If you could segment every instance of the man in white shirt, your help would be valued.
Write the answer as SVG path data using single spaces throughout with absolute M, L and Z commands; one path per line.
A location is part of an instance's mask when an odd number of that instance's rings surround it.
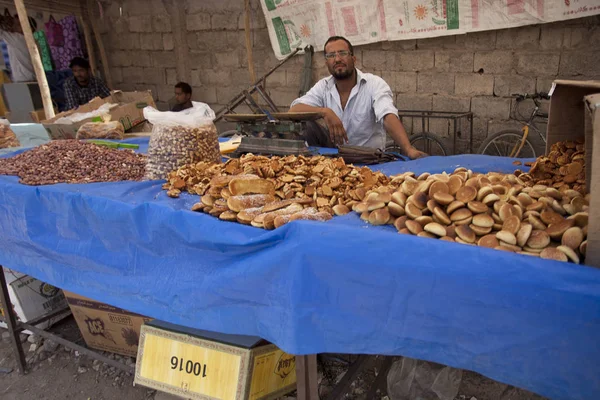
M 11 77 L 13 82 L 29 82 L 36 81 L 36 77 L 27 45 L 18 18 L 14 18 L 13 31 L 11 32 L 0 30 L 0 40 L 4 40 L 6 42 L 11 68 Z
M 388 84 L 381 78 L 375 75 L 362 72 L 354 67 L 356 59 L 351 43 L 343 37 L 333 36 L 326 41 L 324 49 L 326 64 L 331 75 L 319 81 L 303 96 L 292 102 L 290 112 L 318 112 L 324 121 L 328 131 L 315 132 L 312 128 L 308 138 L 309 144 L 325 145 L 329 146 L 347 144 L 385 149 L 386 131 L 400 147 L 405 155 L 414 160 L 427 155 L 411 146 L 406 132 L 398 117 L 398 110 L 394 107 L 393 94 Z

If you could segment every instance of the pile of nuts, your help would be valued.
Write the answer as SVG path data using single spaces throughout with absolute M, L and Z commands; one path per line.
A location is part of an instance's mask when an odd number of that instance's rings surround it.
M 197 127 L 179 126 L 171 126 L 155 124 L 151 138 L 149 142 L 147 172 L 146 177 L 151 180 L 165 179 L 169 173 L 183 166 L 203 161 L 211 163 L 219 163 L 221 159 L 216 127 L 212 124 Z
M 588 191 L 586 187 L 585 172 L 585 148 L 583 139 L 576 141 L 571 141 L 557 142 L 551 146 L 551 150 L 548 155 L 539 157 L 533 165 L 528 173 L 521 173 L 521 171 L 516 171 L 516 175 L 528 186 L 539 184 L 555 188 L 561 191 L 568 189 L 573 189 L 585 195 Z
M 266 225 L 263 214 L 276 212 L 280 222 L 292 218 L 293 214 L 298 214 L 293 219 L 329 219 L 333 215 L 345 215 L 360 199 L 360 195 L 373 187 L 387 184 L 389 180 L 382 172 L 374 172 L 366 167 L 358 168 L 347 164 L 340 158 L 327 158 L 322 156 L 308 157 L 303 156 L 269 157 L 247 154 L 238 159 L 231 159 L 224 164 L 214 164 L 203 162 L 185 166 L 169 174 L 168 181 L 163 187 L 171 197 L 178 197 L 182 190 L 202 196 L 201 202 L 195 205 L 193 211 L 203 211 L 224 220 L 234 221 L 264 228 L 274 228 L 269 214 Z M 249 182 L 242 191 L 238 188 L 244 180 Z
M 0 123 L 0 149 L 15 147 L 19 147 L 20 143 L 14 132 L 11 129 L 9 124 Z M 4 121 L 6 120 L 1 120 Z
M 145 173 L 146 156 L 127 150 L 118 150 L 76 140 L 57 140 L 34 148 L 10 158 L 0 159 L 0 175 L 15 175 L 20 177 L 20 183 L 31 185 L 41 185 L 61 183 L 76 183 L 109 182 L 131 180 L 142 180 Z
M 410 171 L 393 177 L 389 185 L 376 188 L 366 193 L 361 202 L 354 205 L 353 210 L 361 215 L 362 219 L 374 225 L 393 224 L 400 233 L 491 248 L 550 259 L 579 263 L 586 253 L 589 195 L 584 196 L 578 191 L 568 188 L 557 189 L 550 186 L 539 184 L 529 187 L 516 175 L 495 173 L 477 174 L 464 168 L 457 168 L 451 175 L 422 173 L 419 177 Z

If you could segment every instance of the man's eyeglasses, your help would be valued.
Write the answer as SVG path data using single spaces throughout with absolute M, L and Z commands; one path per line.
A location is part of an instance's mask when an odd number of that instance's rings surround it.
M 337 56 L 336 55 L 340 56 L 340 58 L 345 58 L 351 55 L 351 52 L 349 51 L 344 50 L 342 51 L 333 52 L 327 53 L 325 54 L 325 58 L 329 60 L 333 59 Z

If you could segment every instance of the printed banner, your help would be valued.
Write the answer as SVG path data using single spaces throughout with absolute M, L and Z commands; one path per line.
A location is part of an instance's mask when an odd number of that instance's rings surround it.
M 402 40 L 459 34 L 477 31 L 499 29 L 570 19 L 600 14 L 600 0 L 261 0 L 261 4 L 266 20 L 273 49 L 278 59 L 283 59 L 297 48 L 303 48 L 310 44 L 317 50 L 322 50 L 324 42 L 331 36 L 338 35 L 346 37 L 355 45 L 364 44 L 388 40 Z

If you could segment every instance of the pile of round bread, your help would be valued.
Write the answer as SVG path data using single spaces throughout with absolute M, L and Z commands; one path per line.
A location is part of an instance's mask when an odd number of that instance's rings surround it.
M 375 172 L 367 167 L 361 168 L 346 164 L 342 158 L 329 158 L 321 156 L 306 157 L 302 156 L 270 157 L 247 154 L 238 159 L 231 159 L 223 164 L 218 164 L 203 162 L 187 165 L 169 174 L 168 181 L 163 187 L 170 197 L 177 197 L 184 191 L 201 196 L 201 201 L 194 205 L 192 210 L 204 212 L 226 221 L 233 221 L 267 229 L 274 229 L 288 222 L 301 219 L 306 220 L 326 221 L 334 215 L 347 214 L 366 192 L 373 187 L 384 185 L 389 182 L 389 178 L 380 172 Z
M 458 168 L 451 174 L 433 174 L 425 173 L 417 176 L 410 171 L 393 177 L 390 184 L 369 190 L 358 204 L 353 205 L 353 211 L 359 213 L 362 219 L 374 225 L 393 224 L 400 233 L 496 249 L 561 261 L 581 262 L 586 253 L 589 195 L 583 196 L 579 191 L 565 188 L 561 191 L 553 187 L 538 184 L 529 187 L 516 175 L 496 173 L 478 174 L 464 168 Z

